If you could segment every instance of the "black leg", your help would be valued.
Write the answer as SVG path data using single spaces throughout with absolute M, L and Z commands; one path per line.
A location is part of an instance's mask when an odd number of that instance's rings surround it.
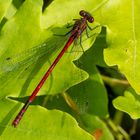
M 80 35 L 79 43 L 77 42 L 78 40 L 76 39 L 74 40 L 73 45 L 71 48 L 70 52 L 75 52 L 73 50 L 74 47 L 76 46 L 77 44 L 80 44 L 80 46 L 82 50 L 81 51 L 80 50 L 78 52 L 83 52 L 83 53 L 85 52 L 82 45 L 82 35 Z M 77 52 L 77 51 L 76 52 Z
M 89 35 L 87 28 L 86 27 L 86 32 L 87 38 L 89 38 L 93 36 L 98 35 L 98 33 L 94 33 L 93 35 Z M 90 30 L 94 30 L 102 25 L 98 25 L 92 28 L 87 24 L 87 26 Z
M 85 53 L 84 49 L 82 45 L 82 34 L 80 34 L 80 45 L 82 49 L 83 53 Z
M 73 24 L 69 24 L 69 22 L 66 26 L 66 28 L 70 28 L 73 27 Z
M 87 24 L 87 26 L 90 30 L 94 30 L 99 27 L 101 27 L 101 25 L 98 25 L 92 28 Z
M 74 21 L 78 21 L 80 19 L 73 19 Z
M 90 38 L 90 36 L 86 27 L 86 32 L 87 38 Z

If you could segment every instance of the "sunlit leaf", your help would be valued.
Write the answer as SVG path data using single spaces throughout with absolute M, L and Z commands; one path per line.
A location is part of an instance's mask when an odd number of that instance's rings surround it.
M 124 96 L 120 96 L 116 98 L 113 102 L 113 104 L 115 107 L 117 109 L 124 112 L 128 113 L 133 119 L 137 119 L 140 118 L 140 98 L 132 88 L 129 88 L 129 89 L 125 91 Z

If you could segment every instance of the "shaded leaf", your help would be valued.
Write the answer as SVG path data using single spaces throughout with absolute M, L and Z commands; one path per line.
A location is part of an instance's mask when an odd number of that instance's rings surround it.
M 111 140 L 114 140 L 114 138 L 110 131 L 107 127 L 105 123 L 100 119 L 96 116 L 87 114 L 81 116 L 84 127 L 85 125 L 85 130 L 86 130 L 92 134 L 95 135 L 96 132 L 99 131 L 98 134 L 100 131 L 100 139 L 98 140 L 109 140 L 107 139 Z

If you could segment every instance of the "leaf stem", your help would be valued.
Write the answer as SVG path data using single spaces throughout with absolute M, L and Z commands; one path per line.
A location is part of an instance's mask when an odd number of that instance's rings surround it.
M 115 137 L 116 137 L 117 140 L 131 140 L 130 136 L 129 135 L 123 128 L 118 125 L 114 124 L 114 123 L 111 119 L 107 119 L 107 123 L 110 128 L 111 128 L 113 132 Z
M 80 114 L 80 111 L 76 104 L 69 95 L 65 92 L 63 94 L 62 92 L 62 97 L 63 97 L 70 108 L 72 108 L 72 109 L 77 115 Z
M 134 120 L 133 123 L 132 127 L 129 132 L 130 136 L 134 135 L 136 132 L 136 131 L 138 120 Z
M 123 85 L 127 87 L 130 85 L 128 81 L 126 80 L 122 80 L 114 78 L 109 77 L 104 75 L 102 75 L 102 78 L 104 82 L 113 87 L 117 85 Z
M 123 117 L 124 113 L 118 110 L 116 110 L 115 113 L 113 120 L 113 122 L 117 125 L 121 125 L 121 124 Z

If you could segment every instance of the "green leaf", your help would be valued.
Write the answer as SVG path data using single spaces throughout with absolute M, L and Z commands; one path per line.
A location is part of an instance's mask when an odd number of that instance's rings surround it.
M 81 11 L 82 9 L 87 11 L 94 15 L 94 11 L 98 10 L 99 7 L 103 7 L 101 6 L 108 0 L 85 0 L 87 1 L 81 0 L 76 1 L 74 0 L 69 1 L 63 0 L 54 0 L 49 7 L 47 7 L 43 14 L 42 21 L 42 26 L 45 28 L 49 27 L 51 25 L 55 26 L 56 25 L 57 27 L 66 25 L 66 23 L 68 23 L 72 21 L 72 19 L 76 19 L 80 17 L 79 16 L 77 13 L 79 13 L 80 9 Z M 95 20 L 96 22 L 99 20 Z M 62 3 L 63 5 L 63 6 L 61 5 Z M 62 13 L 64 14 L 59 14 Z
M 87 113 L 97 115 L 101 117 L 107 117 L 108 115 L 108 100 L 106 90 L 104 86 L 103 82 L 99 73 L 94 63 L 97 63 L 95 62 L 94 61 L 93 55 L 95 48 L 94 50 L 95 45 L 88 50 L 78 62 L 82 62 L 80 63 L 78 63 L 80 68 L 84 69 L 89 75 L 89 78 L 83 82 L 80 83 L 70 88 L 68 91 L 69 94 L 76 103 L 78 107 L 81 114 Z M 100 53 L 102 52 L 98 52 L 98 55 L 102 54 Z
M 104 57 L 103 52 L 106 47 L 107 47 L 106 36 L 106 29 L 107 28 L 103 27 L 101 32 L 97 37 L 95 42 L 94 43 L 92 48 L 88 50 L 88 53 L 90 53 L 91 57 L 88 61 L 90 60 L 92 62 L 90 62 L 91 64 L 90 65 L 94 64 L 93 63 L 99 66 L 104 67 L 108 67 L 104 60 Z
M 16 13 L 6 21 L 3 25 L 1 29 L 0 44 L 0 96 L 4 101 L 0 101 L 1 106 L 3 106 L 0 111 L 4 114 L 0 116 L 1 124 L 1 139 L 12 139 L 16 137 L 18 139 L 31 139 L 29 138 L 38 139 L 84 139 L 95 139 L 90 134 L 79 128 L 75 120 L 69 115 L 63 112 L 57 111 L 49 111 L 41 107 L 30 107 L 26 114 L 19 125 L 16 129 L 11 126 L 13 120 L 18 111 L 16 109 L 20 107 L 20 103 L 16 104 L 6 101 L 5 96 L 20 97 L 24 97 L 31 94 L 40 80 L 43 75 L 48 68 L 56 57 L 68 38 L 68 37 L 53 36 L 59 29 L 63 31 L 58 33 L 67 33 L 66 25 L 74 23 L 73 19 L 79 18 L 79 12 L 80 8 L 90 10 L 95 3 L 91 0 L 86 1 L 80 0 L 75 5 L 74 0 L 69 1 L 61 0 L 52 1 L 54 2 L 49 6 L 42 15 L 42 7 L 43 1 L 37 0 L 27 0 L 21 4 L 19 9 L 17 9 Z M 39 94 L 41 95 L 52 94 L 56 94 L 61 93 L 77 83 L 79 83 L 88 78 L 88 73 L 76 67 L 72 61 L 77 60 L 83 53 L 79 47 L 80 53 L 74 49 L 74 52 L 70 53 L 71 47 L 63 57 L 41 90 Z M 84 51 L 91 47 L 95 39 L 95 37 L 86 40 L 86 35 L 83 35 L 83 41 Z M 99 27 L 96 31 L 91 31 L 91 34 L 97 33 L 101 32 Z M 60 2 L 63 3 L 63 8 L 59 8 Z M 67 5 L 72 8 L 67 11 L 68 10 Z M 96 26 L 96 22 L 92 27 Z M 63 11 L 58 11 L 60 9 Z
M 114 140 L 114 138 L 110 131 L 104 122 L 96 116 L 87 114 L 83 115 L 81 117 L 84 127 L 85 125 L 85 130 L 86 130 L 91 133 L 94 134 L 99 130 L 100 130 L 99 133 L 100 131 L 100 136 L 99 140 Z
M 55 23 L 52 23 L 53 20 L 52 17 L 58 17 L 58 10 L 55 9 L 60 1 L 58 0 L 54 2 L 48 7 L 42 17 L 42 1 L 38 0 L 36 1 L 30 0 L 26 0 L 21 6 L 14 16 L 9 20 L 5 24 L 2 29 L 1 35 L 0 46 L 0 52 L 1 56 L 0 61 L 0 82 L 1 96 L 9 95 L 14 96 L 25 96 L 30 95 L 33 90 L 39 82 L 41 78 L 47 69 L 58 54 L 53 52 L 58 51 L 64 46 L 65 41 L 66 41 L 64 37 L 52 36 L 55 30 L 58 26 L 59 21 L 64 21 L 59 23 L 59 28 L 61 24 L 63 31 L 64 26 L 75 17 L 76 19 L 78 16 L 78 12 L 76 13 L 73 11 L 69 17 L 70 11 L 65 13 L 67 14 L 63 17 L 55 18 Z M 59 64 L 58 64 L 53 72 L 53 76 L 50 76 L 48 80 L 43 87 L 39 95 L 45 95 L 47 90 L 47 94 L 54 94 L 59 93 L 64 91 L 70 87 L 84 80 L 88 77 L 87 73 L 75 67 L 72 61 L 76 59 L 82 55 L 82 51 L 78 54 L 73 53 L 71 54 L 67 53 L 61 60 Z M 93 42 L 94 42 L 95 38 L 91 38 L 84 41 L 82 46 L 86 46 L 85 50 L 89 48 Z M 79 1 L 79 5 L 75 5 L 80 8 L 85 6 L 90 9 L 92 1 L 87 2 L 80 3 Z M 73 6 L 73 1 L 69 2 L 68 1 L 63 4 L 66 11 L 66 5 Z M 65 22 L 65 16 L 69 18 Z M 80 77 L 81 74 L 83 78 L 79 78 Z M 52 9 L 54 15 L 52 15 Z M 96 31 L 99 32 L 99 30 Z
M 106 92 L 102 82 L 100 80 L 100 82 L 98 81 L 100 77 L 95 68 L 94 71 L 94 76 L 90 76 L 89 79 L 71 88 L 70 87 L 69 93 L 72 98 L 76 103 L 79 109 L 80 114 L 88 113 L 100 116 L 101 117 L 107 117 L 108 115 L 108 101 Z
M 108 48 L 104 50 L 104 54 L 105 62 L 109 65 L 118 65 L 118 66 L 120 70 L 126 77 L 132 86 L 137 92 L 138 93 L 140 93 L 140 88 L 139 84 L 140 78 L 140 71 L 139 73 L 140 65 L 140 53 L 139 55 L 140 38 L 139 25 L 140 17 L 139 13 L 140 1 L 138 0 L 133 1 L 129 0 L 124 0 L 122 1 L 119 0 L 115 1 L 108 1 L 102 8 L 102 14 L 99 10 L 97 15 L 101 15 L 99 19 L 103 25 L 107 27 L 107 40 Z
M 46 7 L 42 13 L 43 0 L 27 0 L 23 1 L 15 0 L 12 4 L 5 3 L 6 5 L 0 7 L 4 7 L 4 10 L 0 11 L 0 18 L 2 19 L 6 18 L 5 22 L 2 21 L 0 27 L 1 31 L 0 36 L 0 96 L 2 100 L 0 102 L 2 115 L 0 117 L 0 131 L 2 139 L 13 139 L 17 136 L 17 139 L 63 139 L 93 139 L 91 135 L 80 128 L 78 126 L 74 118 L 66 113 L 56 110 L 49 111 L 44 108 L 46 107 L 31 106 L 24 117 L 19 126 L 15 129 L 10 125 L 20 105 L 5 99 L 6 96 L 11 96 L 12 99 L 20 97 L 24 100 L 30 95 L 43 76 L 67 41 L 69 36 L 57 36 L 65 34 L 72 29 L 66 27 L 69 25 L 73 25 L 73 19 L 80 19 L 79 12 L 82 9 L 90 12 L 94 17 L 95 21 L 94 24 L 89 24 L 89 26 L 94 27 L 100 24 L 106 27 L 107 32 L 104 32 L 103 39 L 99 34 L 99 37 L 95 44 L 91 47 L 94 42 L 96 37 L 101 31 L 100 27 L 93 31 L 89 31 L 89 35 L 97 35 L 88 39 L 85 33 L 82 34 L 82 46 L 85 51 L 84 56 L 81 48 L 77 45 L 76 47 L 72 45 L 62 58 L 47 81 L 45 83 L 38 95 L 53 95 L 66 92 L 68 91 L 70 97 L 77 105 L 80 114 L 74 114 L 73 110 L 63 101 L 62 104 L 55 106 L 72 114 L 77 120 L 78 116 L 85 124 L 83 128 L 91 133 L 95 130 L 99 128 L 103 129 L 103 139 L 113 138 L 109 131 L 100 119 L 92 115 L 96 115 L 102 117 L 108 117 L 108 100 L 106 90 L 102 81 L 100 74 L 97 69 L 96 64 L 106 68 L 106 64 L 111 65 L 118 65 L 119 69 L 126 77 L 134 89 L 140 93 L 139 80 L 140 82 L 139 67 L 140 67 L 138 46 L 139 44 L 139 14 L 138 10 L 140 5 L 138 1 L 127 1 L 89 0 L 73 0 L 69 1 L 65 0 L 56 0 Z M 116 103 L 113 101 L 116 108 L 130 114 L 132 118 L 139 118 L 139 96 L 130 93 L 135 91 L 128 90 L 124 97 Z M 56 101 L 58 104 L 57 95 L 56 100 L 51 104 L 50 102 L 50 109 Z M 82 122 L 79 121 L 79 125 L 82 126 Z M 107 41 L 105 40 L 107 36 Z M 39 101 L 41 106 L 41 101 Z
M 9 7 L 10 3 L 11 5 L 12 0 L 4 0 L 6 1 L 0 0 L 0 22 L 2 20 L 5 15 L 6 12 Z
M 124 96 L 120 96 L 113 100 L 113 104 L 115 108 L 121 111 L 128 113 L 131 117 L 132 119 L 136 119 L 140 118 L 140 96 L 138 96 L 136 92 L 131 88 L 127 88 L 129 89 L 125 91 Z
M 85 140 L 91 140 L 95 139 L 88 133 L 80 128 L 75 120 L 71 116 L 66 113 L 56 110 L 50 111 L 41 107 L 37 106 L 36 107 L 34 106 L 30 107 L 26 114 L 22 120 L 22 123 L 19 124 L 18 127 L 14 128 L 11 124 L 17 112 L 17 110 L 20 106 L 19 107 L 19 103 L 12 102 L 9 100 L 3 99 L 5 100 L 1 100 L 0 105 L 4 107 L 0 109 L 2 113 L 0 117 L 0 139 L 9 140 L 7 139 L 22 140 L 27 140 L 32 138 L 32 139 L 36 140 L 40 139 L 51 140 L 55 139 L 56 140 L 65 140 L 70 139 Z M 12 115 L 12 120 L 11 118 Z

